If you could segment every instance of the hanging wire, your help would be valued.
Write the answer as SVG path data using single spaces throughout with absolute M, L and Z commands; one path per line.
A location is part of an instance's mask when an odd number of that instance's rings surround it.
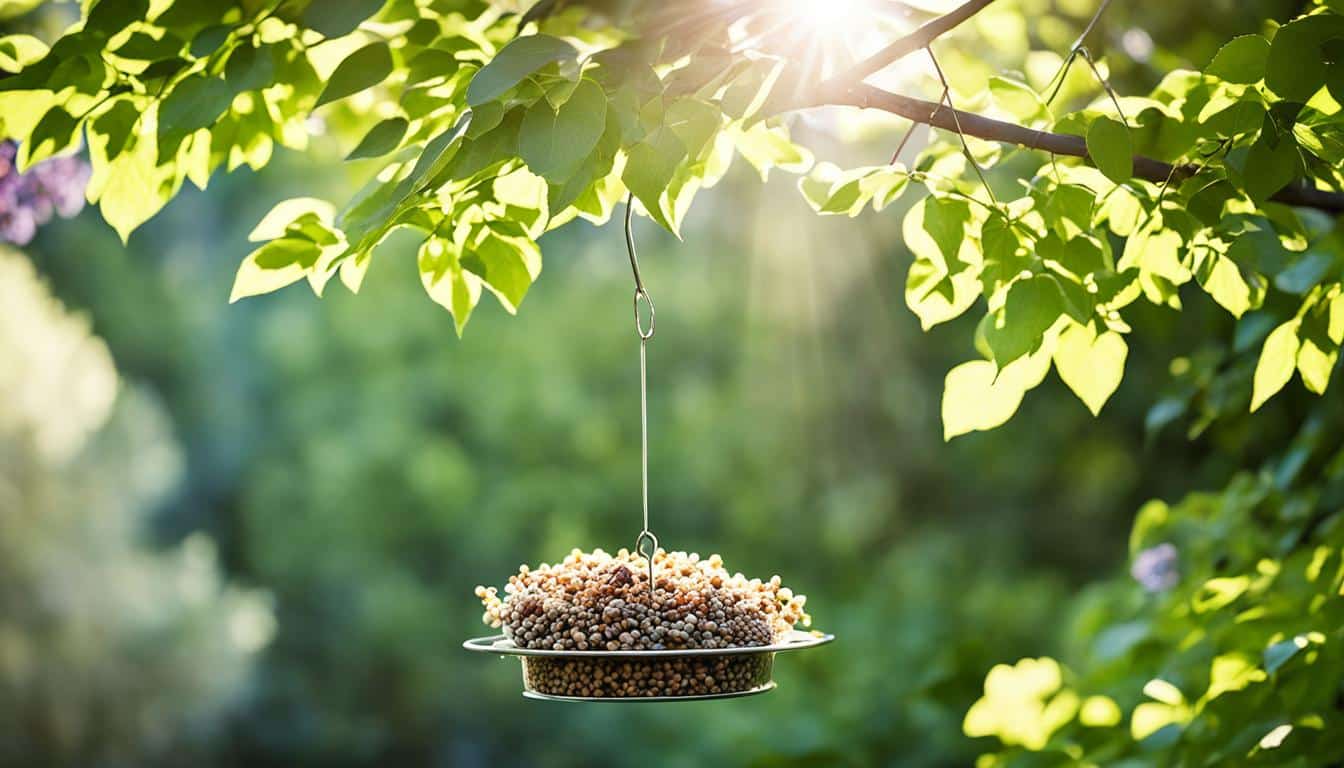
M 641 443 L 642 499 L 643 525 L 635 544 L 635 551 L 646 558 L 648 565 L 650 598 L 654 592 L 654 557 L 659 547 L 658 539 L 649 527 L 648 480 L 648 437 L 646 351 L 647 342 L 653 338 L 655 330 L 655 315 L 654 304 L 642 281 L 633 234 L 633 210 L 634 196 L 632 192 L 627 196 L 624 226 L 626 245 L 635 283 L 634 304 L 635 325 L 639 338 Z M 649 309 L 646 329 L 640 306 L 642 301 Z

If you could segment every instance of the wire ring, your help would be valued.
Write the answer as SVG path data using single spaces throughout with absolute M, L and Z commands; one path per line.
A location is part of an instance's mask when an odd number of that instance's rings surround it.
M 655 309 L 651 298 L 643 286 L 637 288 L 634 294 L 634 305 L 635 325 L 641 341 L 646 341 L 652 338 L 655 332 Z M 646 330 L 640 310 L 641 300 L 648 306 L 648 324 Z
M 653 558 L 659 548 L 659 543 L 655 534 L 646 528 L 638 535 L 635 545 L 635 549 L 636 553 L 644 557 L 648 562 L 649 574 L 649 587 L 651 596 L 654 591 L 654 577 Z M 647 543 L 652 547 L 646 552 L 644 548 Z

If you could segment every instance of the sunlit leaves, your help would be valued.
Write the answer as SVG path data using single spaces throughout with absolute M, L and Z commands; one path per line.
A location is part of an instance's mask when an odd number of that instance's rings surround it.
M 498 52 L 473 78 L 467 92 L 468 105 L 476 106 L 499 97 L 526 77 L 548 64 L 565 60 L 573 60 L 577 55 L 577 50 L 570 44 L 560 39 L 546 35 L 538 34 L 515 39 Z
M 1098 415 L 1106 402 L 1122 381 L 1128 348 L 1122 336 L 1114 331 L 1106 330 L 1098 334 L 1091 325 L 1070 324 L 1060 335 L 1054 351 L 1054 363 L 1060 377 L 1089 409 L 1094 415 Z
M 949 371 L 945 379 L 941 411 L 945 441 L 972 431 L 988 430 L 1002 425 L 1016 412 L 1026 392 L 1041 383 L 1049 369 L 1051 357 L 1049 348 L 1044 348 L 1039 353 L 1021 358 L 1001 368 L 991 361 L 978 360 L 960 364 Z
M 908 274 L 906 285 L 906 305 L 919 317 L 925 329 L 958 316 L 971 306 L 979 295 L 978 272 L 982 257 L 980 251 L 967 235 L 967 228 L 970 222 L 970 211 L 967 202 L 948 198 L 931 197 L 916 204 L 905 217 L 903 228 L 904 242 L 915 257 Z
M 421 245 L 418 253 L 417 262 L 422 282 L 429 296 L 452 314 L 457 332 L 461 334 L 481 294 L 481 278 L 462 268 L 460 247 L 450 239 L 438 236 L 432 236 Z
M 1299 321 L 1293 320 L 1281 325 L 1271 332 L 1266 340 L 1255 370 L 1251 410 L 1256 410 L 1266 401 L 1288 383 L 1296 367 L 1296 362 L 1300 344 L 1298 337 Z
M 1057 278 L 1045 273 L 1017 280 L 1009 286 L 1003 308 L 991 318 L 984 332 L 986 342 L 993 355 L 994 362 L 1002 367 L 1039 348 L 1046 334 L 1065 312 L 1065 300 Z
M 843 171 L 828 163 L 821 163 L 807 177 L 799 179 L 799 189 L 814 210 L 822 214 L 844 214 L 854 218 L 871 203 L 872 209 L 878 213 L 898 198 L 908 185 L 910 176 L 902 165 L 867 166 Z

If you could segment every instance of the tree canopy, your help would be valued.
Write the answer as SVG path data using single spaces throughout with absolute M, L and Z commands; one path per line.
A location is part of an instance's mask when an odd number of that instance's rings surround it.
M 464 0 L 369 0 L 218 3 L 188 0 L 98 0 L 49 48 L 30 35 L 0 37 L 0 133 L 18 140 L 21 168 L 86 146 L 93 170 L 86 195 L 124 240 L 189 183 L 204 189 L 217 169 L 266 166 L 277 145 L 302 150 L 315 130 L 349 134 L 348 157 L 370 182 L 353 200 L 286 199 L 257 224 L 232 290 L 235 301 L 305 280 L 319 297 L 333 278 L 357 292 L 381 242 L 399 228 L 419 232 L 418 269 L 428 297 L 450 311 L 460 334 L 485 291 L 514 313 L 542 271 L 541 235 L 579 219 L 604 223 L 623 200 L 677 235 L 695 198 L 741 157 L 765 179 L 771 171 L 798 174 L 798 190 L 818 214 L 856 217 L 911 196 L 902 236 L 911 254 L 905 300 L 925 330 L 975 311 L 979 318 L 964 361 L 947 372 L 941 408 L 945 438 L 1003 425 L 1052 369 L 1095 415 L 1123 382 L 1138 311 L 1210 300 L 1235 320 L 1235 334 L 1172 362 L 1173 383 L 1155 396 L 1149 427 L 1184 424 L 1190 436 L 1246 421 L 1294 379 L 1317 396 L 1327 391 L 1344 337 L 1344 113 L 1344 2 L 1316 0 L 1294 15 L 1220 42 L 1206 61 L 1159 71 L 1148 94 L 1121 94 L 1110 81 L 1124 47 L 1095 43 L 1109 0 L 1030 30 L 1020 7 L 983 0 L 954 5 L 897 4 L 918 22 L 864 58 L 835 67 L 821 52 L 836 29 L 789 2 L 563 2 L 544 0 L 529 8 Z M 984 765 L 1251 761 L 1325 764 L 1344 759 L 1337 685 L 1344 663 L 1339 647 L 1344 454 L 1336 437 L 1339 409 L 1325 398 L 1302 419 L 1292 443 L 1221 490 L 1142 508 L 1132 536 L 1136 585 L 1104 584 L 1087 598 L 1077 629 L 1095 644 L 1071 654 L 1071 666 L 1039 658 L 993 669 L 963 726 L 968 734 L 999 739 Z M 841 169 L 791 138 L 797 115 L 832 108 L 883 112 L 937 132 L 929 146 L 907 157 L 907 132 L 890 160 Z M 875 84 L 883 74 L 920 58 L 932 101 Z

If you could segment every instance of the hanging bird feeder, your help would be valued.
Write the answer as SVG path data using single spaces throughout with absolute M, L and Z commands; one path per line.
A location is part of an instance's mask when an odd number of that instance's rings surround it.
M 643 525 L 632 551 L 582 553 L 577 549 L 561 563 L 532 570 L 524 565 L 510 581 L 502 600 L 494 588 L 476 588 L 486 608 L 485 622 L 504 629 L 504 633 L 466 641 L 466 650 L 521 658 L 526 698 L 565 701 L 680 701 L 740 697 L 772 690 L 775 654 L 814 647 L 834 640 L 833 635 L 795 630 L 795 624 L 811 622 L 804 610 L 806 599 L 783 586 L 777 576 L 765 581 L 727 572 L 717 554 L 702 561 L 697 554 L 663 551 L 649 526 L 646 346 L 654 334 L 654 306 L 640 275 L 632 228 L 633 196 L 626 200 L 625 239 L 635 282 L 634 311 L 640 346 L 641 457 Z

